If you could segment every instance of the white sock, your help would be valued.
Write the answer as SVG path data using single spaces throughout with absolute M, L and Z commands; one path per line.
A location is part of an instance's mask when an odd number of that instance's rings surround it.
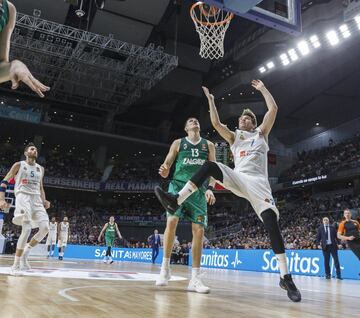
M 168 269 L 170 266 L 170 258 L 163 258 L 162 263 L 162 268 Z
M 198 275 L 199 277 L 200 272 L 200 268 L 192 268 L 192 279 L 197 277 Z
M 15 255 L 14 264 L 15 265 L 20 265 L 20 258 L 22 257 L 16 256 Z
M 285 277 L 283 276 L 289 273 L 288 270 L 286 255 L 285 253 L 281 254 L 276 254 L 276 258 L 277 258 L 279 264 L 280 274 L 281 278 Z
M 192 183 L 188 181 L 182 189 L 178 194 L 179 196 L 177 199 L 177 203 L 180 205 L 190 196 L 195 192 L 197 191 L 197 187 L 196 186 L 194 187 Z
M 22 256 L 25 258 L 27 258 L 29 255 L 30 251 L 32 247 L 28 244 L 26 244 L 26 245 L 23 252 Z

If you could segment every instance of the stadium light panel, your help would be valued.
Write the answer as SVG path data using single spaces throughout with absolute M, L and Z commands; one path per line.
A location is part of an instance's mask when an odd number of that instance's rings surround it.
M 280 55 L 280 58 L 283 65 L 285 66 L 291 63 L 290 62 L 288 55 L 285 53 L 284 53 Z
M 354 18 L 357 24 L 359 31 L 360 29 L 360 15 L 359 15 Z
M 310 41 L 313 47 L 315 48 L 319 48 L 321 45 L 321 44 L 317 35 L 314 35 L 310 37 Z
M 268 61 L 266 65 L 269 70 L 275 67 L 275 66 L 274 62 L 270 61 L 269 62 Z
M 297 46 L 299 51 L 300 51 L 300 53 L 304 56 L 308 55 L 310 52 L 310 50 L 307 42 L 305 41 L 300 41 Z
M 333 30 L 326 33 L 327 40 L 328 39 L 330 44 L 333 46 L 337 45 L 340 41 L 339 42 L 339 38 L 336 31 Z
M 299 57 L 296 51 L 294 50 L 296 49 L 290 49 L 288 52 L 289 55 L 292 61 L 295 61 L 299 59 Z
M 347 25 L 345 24 L 344 24 L 340 26 L 339 29 L 344 39 L 345 37 L 345 39 L 351 36 L 351 34 Z
M 266 72 L 266 68 L 263 66 L 262 66 L 259 68 L 259 72 L 262 73 Z

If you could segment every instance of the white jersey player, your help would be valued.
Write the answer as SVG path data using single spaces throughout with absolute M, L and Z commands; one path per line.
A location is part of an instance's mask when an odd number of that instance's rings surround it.
M 48 257 L 53 256 L 54 254 L 55 247 L 56 243 L 57 235 L 58 224 L 55 217 L 53 217 L 52 216 L 51 221 L 49 224 L 49 231 L 46 242 L 47 247 L 48 251 Z
M 38 152 L 36 147 L 32 142 L 25 147 L 24 154 L 27 160 L 15 163 L 2 181 L 0 187 L 0 209 L 6 208 L 10 205 L 4 201 L 4 196 L 9 180 L 15 177 L 15 207 L 13 223 L 22 227 L 21 235 L 18 240 L 14 263 L 11 269 L 11 274 L 16 275 L 21 274 L 21 271 L 31 269 L 28 261 L 28 257 L 31 248 L 38 244 L 46 235 L 49 229 L 49 219 L 46 211 L 50 206 L 50 202 L 46 200 L 45 192 L 43 186 L 44 168 L 37 164 L 36 160 L 38 156 Z M 39 228 L 39 230 L 27 245 L 27 241 L 31 233 L 31 228 Z
M 59 223 L 58 232 L 58 244 L 59 260 L 63 260 L 64 253 L 65 249 L 66 248 L 70 233 L 68 218 L 66 217 L 64 217 L 63 221 Z
M 190 196 L 208 179 L 212 177 L 225 187 L 236 195 L 247 199 L 263 223 L 269 234 L 272 248 L 278 260 L 280 272 L 280 287 L 286 290 L 289 298 L 295 302 L 301 301 L 301 295 L 294 283 L 288 269 L 283 239 L 278 224 L 279 212 L 274 202 L 268 178 L 267 160 L 268 146 L 268 136 L 274 124 L 278 108 L 271 94 L 260 80 L 254 80 L 251 85 L 262 94 L 265 100 L 268 110 L 265 115 L 262 123 L 258 128 L 255 114 L 250 109 L 245 109 L 239 119 L 239 129 L 234 132 L 220 121 L 213 96 L 206 87 L 202 87 L 208 100 L 212 125 L 223 138 L 229 143 L 234 157 L 235 165 L 234 170 L 224 164 L 207 161 L 176 195 L 162 191 L 158 192 L 158 197 L 164 208 L 170 213 L 174 213 L 183 202 Z

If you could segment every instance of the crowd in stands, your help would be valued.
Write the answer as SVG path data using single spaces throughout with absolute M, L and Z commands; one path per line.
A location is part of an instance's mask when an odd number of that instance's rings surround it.
M 297 162 L 289 169 L 282 173 L 281 177 L 279 179 L 280 182 L 284 182 L 294 180 L 299 180 L 312 177 L 331 174 L 338 171 L 360 167 L 360 154 L 358 150 L 360 147 L 360 133 L 358 133 L 353 137 L 345 140 L 339 143 L 335 143 L 331 138 L 329 141 L 329 146 L 319 149 L 308 151 L 303 151 L 297 154 L 298 158 Z
M 360 207 L 360 196 L 353 197 L 352 195 L 338 195 L 340 196 L 312 198 L 310 197 L 301 198 L 290 204 L 279 203 L 280 209 L 280 225 L 285 243 L 286 249 L 318 249 L 316 242 L 316 237 L 317 229 L 322 223 L 322 218 L 326 216 L 337 226 L 342 218 L 344 208 L 357 209 Z M 240 217 L 235 225 L 217 231 L 217 238 L 211 240 L 205 243 L 205 248 L 221 248 L 252 249 L 266 249 L 270 248 L 270 244 L 268 236 L 263 225 L 255 213 L 249 209 L 246 214 Z
M 360 133 L 339 143 L 329 140 L 329 147 L 297 153 L 298 158 L 296 163 L 289 169 L 283 172 L 278 180 L 281 182 L 303 179 L 316 176 L 327 175 L 341 170 L 355 168 L 360 166 L 360 154 L 358 150 L 360 147 Z M 66 149 L 60 145 L 54 148 L 48 149 L 44 146 L 37 161 L 45 167 L 47 176 L 100 181 L 103 175 L 104 169 L 98 169 L 95 164 L 90 151 L 89 153 L 75 149 Z M 141 152 L 133 154 L 133 160 L 120 160 L 115 156 L 109 159 L 106 166 L 112 166 L 112 170 L 107 181 L 130 180 L 135 180 L 141 182 L 147 182 L 155 180 L 160 180 L 158 174 L 158 169 L 160 164 L 164 158 L 155 154 L 148 156 L 144 155 Z M 3 146 L 0 157 L 0 170 L 9 168 L 10 163 L 20 160 L 23 152 L 23 145 L 13 146 L 11 140 L 7 140 Z
M 339 196 L 306 197 L 288 202 L 284 201 L 278 202 L 280 213 L 280 224 L 287 249 L 317 249 L 316 240 L 317 229 L 322 223 L 322 218 L 327 215 L 335 225 L 341 220 L 344 208 L 357 209 L 360 205 L 360 196 L 338 195 Z M 91 207 L 84 204 L 71 201 L 61 202 L 54 200 L 52 210 L 48 214 L 56 216 L 59 223 L 65 215 L 69 218 L 71 233 L 70 239 L 71 243 L 88 245 L 99 244 L 97 240 L 100 231 L 111 215 L 115 215 L 116 221 L 120 227 L 131 224 L 135 221 L 140 221 L 152 203 L 146 203 L 142 206 L 135 202 L 128 205 L 129 210 L 125 209 L 109 211 L 105 209 Z M 210 220 L 218 218 L 226 221 L 226 223 L 210 223 L 211 228 L 216 237 L 204 242 L 204 248 L 247 249 L 270 249 L 269 239 L 263 225 L 251 207 L 240 211 L 224 208 L 220 206 L 209 211 Z M 173 263 L 184 263 L 186 251 L 190 246 L 185 242 L 181 241 L 173 247 Z M 146 236 L 142 241 L 134 240 L 116 240 L 116 246 L 139 248 L 150 247 Z M 4 226 L 4 235 L 10 240 L 15 240 L 20 234 L 20 228 L 11 224 L 9 217 Z M 165 215 L 158 210 L 154 213 L 155 221 L 165 222 Z M 131 215 L 130 210 L 136 208 L 137 213 Z
M 102 176 L 102 171 L 96 167 L 95 163 L 90 156 L 86 156 L 71 152 L 58 149 L 56 150 L 52 150 L 46 153 L 44 157 L 43 164 L 46 169 L 46 175 L 48 176 L 62 178 L 69 178 L 73 179 L 78 178 L 84 180 L 94 180 L 99 181 Z
M 292 197 L 282 198 L 278 202 L 280 209 L 280 224 L 287 249 L 318 249 L 315 241 L 316 231 L 321 222 L 322 216 L 329 216 L 332 222 L 339 222 L 344 208 L 360 208 L 360 197 L 355 197 L 349 194 L 314 197 Z M 138 199 L 135 193 L 127 203 L 123 202 L 121 207 L 114 210 L 95 208 L 95 204 L 87 204 L 71 201 L 66 202 L 53 200 L 50 215 L 56 215 L 59 223 L 64 215 L 69 216 L 71 233 L 70 241 L 79 244 L 97 244 L 98 235 L 110 215 L 115 215 L 117 223 L 136 222 L 165 222 L 165 216 L 159 205 L 155 205 L 153 200 Z M 219 197 L 217 203 L 214 207 L 209 208 L 209 233 L 215 233 L 215 237 L 204 243 L 204 248 L 238 248 L 251 249 L 270 248 L 270 243 L 263 225 L 249 204 L 241 206 L 224 201 Z M 319 175 L 328 174 L 341 170 L 360 166 L 360 134 L 339 143 L 330 141 L 328 147 L 322 149 L 299 153 L 298 162 L 282 175 L 282 181 L 298 179 Z M 84 179 L 85 180 L 100 180 L 103 172 L 97 168 L 90 156 L 80 155 L 72 151 L 61 151 L 60 147 L 48 151 L 44 149 L 39 158 L 39 163 L 45 166 L 47 176 Z M 138 159 L 126 162 L 112 161 L 113 167 L 109 180 L 131 179 L 144 182 L 159 178 L 157 171 L 162 158 L 154 156 L 150 159 Z M 11 163 L 21 159 L 23 146 L 13 147 L 7 142 L 3 145 L 0 157 L 0 173 L 9 170 Z M 4 233 L 9 240 L 16 240 L 20 233 L 20 228 L 12 225 L 9 217 L 4 225 Z M 187 244 L 180 243 L 174 247 L 174 262 L 185 262 L 184 256 Z M 148 241 L 145 237 L 142 241 L 124 240 L 115 242 L 119 246 L 138 247 L 148 247 Z
M 135 157 L 134 156 L 134 160 L 120 161 L 115 162 L 110 176 L 108 180 L 110 181 L 117 180 L 127 180 L 132 179 L 141 182 L 146 182 L 154 180 L 159 179 L 158 170 L 161 163 L 164 158 L 157 156 L 153 156 L 153 157 L 142 159 Z
M 117 160 L 117 157 L 108 158 L 104 169 L 99 169 L 96 165 L 91 152 L 86 150 L 80 150 L 73 147 L 70 149 L 65 148 L 60 145 L 58 145 L 53 148 L 49 149 L 45 147 L 40 151 L 37 162 L 45 167 L 46 176 L 52 177 L 99 181 L 101 180 L 105 169 L 108 165 L 113 167 L 107 181 L 133 180 L 140 182 L 147 182 L 155 180 L 159 180 L 158 170 L 161 163 L 164 158 L 159 156 L 153 155 L 141 156 L 141 153 L 135 154 L 133 160 Z M 14 146 L 10 141 L 1 145 L 0 160 L 0 173 L 4 175 L 10 168 L 12 163 L 24 159 L 23 153 L 24 149 L 24 144 Z

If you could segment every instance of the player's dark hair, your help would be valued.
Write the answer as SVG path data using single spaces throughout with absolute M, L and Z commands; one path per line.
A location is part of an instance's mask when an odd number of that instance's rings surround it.
M 184 129 L 186 127 L 187 123 L 190 119 L 194 119 L 199 120 L 195 117 L 190 117 L 186 119 L 184 126 Z
M 32 147 L 36 147 L 37 146 L 33 143 L 32 142 L 28 143 L 25 147 L 24 151 L 25 153 L 28 149 L 28 148 Z

